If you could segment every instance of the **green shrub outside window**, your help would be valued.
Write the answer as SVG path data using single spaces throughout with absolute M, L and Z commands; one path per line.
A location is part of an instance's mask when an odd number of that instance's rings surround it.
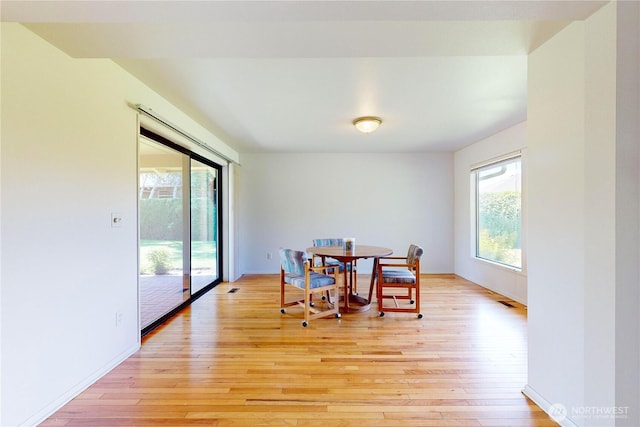
M 520 269 L 522 268 L 522 205 L 521 174 L 521 157 L 517 156 L 483 166 L 472 171 L 475 176 L 476 210 L 476 257 Z

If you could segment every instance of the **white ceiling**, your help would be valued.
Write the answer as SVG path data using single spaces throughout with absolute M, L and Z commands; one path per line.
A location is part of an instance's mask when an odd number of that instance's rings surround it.
M 111 58 L 239 151 L 316 152 L 411 152 L 456 150 L 526 119 L 527 54 L 573 20 L 583 20 L 607 2 L 599 1 L 458 1 L 342 0 L 322 1 L 244 1 L 56 1 L 2 0 L 2 21 L 19 22 L 75 58 Z M 358 134 L 350 122 L 362 114 L 382 117 L 383 124 L 373 135 Z

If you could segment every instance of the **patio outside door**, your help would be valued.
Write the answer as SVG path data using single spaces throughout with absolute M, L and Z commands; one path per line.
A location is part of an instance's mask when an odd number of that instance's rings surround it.
M 202 293 L 204 288 L 219 281 L 219 206 L 218 199 L 219 169 L 214 165 L 177 146 L 158 142 L 141 135 L 139 146 L 139 191 L 140 317 L 142 330 L 152 328 L 175 310 L 188 303 L 194 294 Z
M 140 238 L 139 244 L 140 252 L 140 303 L 141 327 L 144 328 L 179 305 L 189 297 L 189 287 L 184 278 L 184 257 L 183 248 L 185 221 L 183 205 L 184 195 L 184 154 L 145 138 L 140 138 L 139 161 L 139 216 Z
M 217 189 L 218 177 L 217 169 L 192 158 L 191 163 L 191 295 L 193 295 L 218 278 L 218 219 L 217 215 L 218 209 L 218 193 Z

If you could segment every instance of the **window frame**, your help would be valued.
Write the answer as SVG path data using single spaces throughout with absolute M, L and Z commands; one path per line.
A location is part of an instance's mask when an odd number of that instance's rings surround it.
M 470 214 L 471 218 L 470 249 L 470 255 L 472 259 L 501 268 L 511 271 L 526 274 L 526 256 L 525 203 L 525 153 L 521 150 L 516 151 L 475 164 L 470 167 Z M 520 240 L 521 258 L 520 267 L 510 264 L 480 256 L 480 245 L 479 188 L 478 181 L 479 172 L 499 166 L 501 164 L 507 164 L 512 162 L 519 158 L 520 166 Z

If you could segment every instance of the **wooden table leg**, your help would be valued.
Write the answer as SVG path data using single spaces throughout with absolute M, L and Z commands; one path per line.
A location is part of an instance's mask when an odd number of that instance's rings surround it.
M 343 262 L 343 272 L 344 278 L 343 282 L 344 290 L 344 310 L 347 314 L 350 310 L 349 303 L 350 293 L 348 280 L 347 269 L 347 262 Z
M 347 263 L 351 268 L 352 266 L 352 261 L 344 263 L 344 274 L 345 300 L 343 309 L 345 313 L 357 313 L 366 311 L 370 309 L 370 301 L 360 296 L 353 293 L 352 285 L 353 275 L 352 268 L 349 274 L 347 272 Z
M 378 262 L 378 258 L 377 257 L 373 259 L 373 265 L 370 283 L 370 284 L 368 299 L 370 305 L 372 301 L 373 290 L 376 284 L 376 278 Z

